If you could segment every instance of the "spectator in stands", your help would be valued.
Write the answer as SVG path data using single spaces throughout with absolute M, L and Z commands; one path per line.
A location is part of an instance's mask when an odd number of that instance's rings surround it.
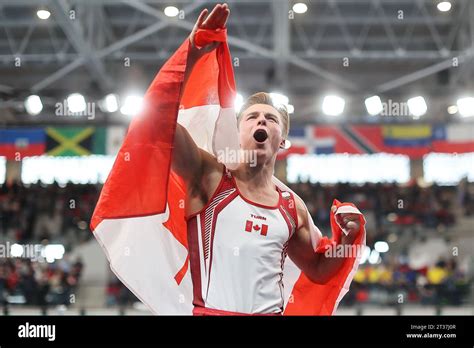
M 305 202 L 318 227 L 326 233 L 330 230 L 329 209 L 333 198 L 343 201 L 352 201 L 362 209 L 367 219 L 367 244 L 373 249 L 374 242 L 394 237 L 399 240 L 407 237 L 411 243 L 420 229 L 438 229 L 437 234 L 443 232 L 441 227 L 451 228 L 456 225 L 454 210 L 468 216 L 474 215 L 474 184 L 464 180 L 458 187 L 436 186 L 421 187 L 414 182 L 407 185 L 401 185 L 385 183 L 356 185 L 342 183 L 331 185 L 324 185 L 304 182 L 289 185 Z M 19 184 L 0 185 L 0 240 L 21 243 L 39 243 L 45 238 L 51 243 L 63 243 L 67 250 L 93 236 L 88 226 L 100 189 L 100 185 L 51 185 L 35 184 L 27 186 Z M 441 302 L 460 305 L 469 292 L 468 279 L 454 260 L 448 260 L 426 269 L 411 270 L 406 259 L 389 260 L 383 257 L 381 263 L 373 265 L 366 263 L 360 267 L 354 278 L 354 292 L 349 292 L 343 303 L 374 302 L 395 303 L 401 293 L 406 301 L 436 304 Z M 0 300 L 14 294 L 24 296 L 26 303 L 44 306 L 51 304 L 70 304 L 70 294 L 75 293 L 81 278 L 83 266 L 81 260 L 71 261 L 66 258 L 54 264 L 32 263 L 27 260 L 0 259 Z M 136 300 L 127 288 L 116 279 L 111 281 L 106 290 L 108 305 L 127 305 Z
M 31 305 L 71 305 L 70 295 L 74 293 L 80 281 L 80 277 L 82 269 L 82 264 L 79 260 L 72 265 L 66 266 L 70 271 L 66 272 L 56 264 L 39 263 L 35 263 L 27 259 L 18 259 L 12 260 L 10 259 L 5 262 L 0 261 L 0 299 L 4 294 L 4 300 L 8 300 L 9 296 L 18 296 L 22 298 L 24 303 Z

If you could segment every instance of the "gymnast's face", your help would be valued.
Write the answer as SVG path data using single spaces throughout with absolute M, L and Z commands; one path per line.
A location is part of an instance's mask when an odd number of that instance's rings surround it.
M 282 135 L 282 121 L 281 116 L 277 109 L 267 104 L 253 104 L 243 112 L 240 119 L 239 128 L 239 138 L 242 150 L 257 151 L 257 158 L 261 157 L 270 158 L 276 154 L 284 142 Z M 256 140 L 254 135 L 257 131 L 266 133 L 267 137 L 262 142 L 262 138 Z

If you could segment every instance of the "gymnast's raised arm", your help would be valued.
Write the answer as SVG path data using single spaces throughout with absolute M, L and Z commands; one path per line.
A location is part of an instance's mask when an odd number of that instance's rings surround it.
M 206 162 L 213 160 L 212 156 L 199 149 L 186 129 L 178 124 L 175 133 L 172 160 L 172 169 L 190 186 L 200 185 Z M 201 48 L 197 48 L 194 44 L 194 38 L 195 34 L 198 29 L 211 29 L 224 28 L 230 12 L 228 8 L 227 4 L 217 4 L 209 15 L 207 8 L 202 11 L 190 35 L 191 48 L 188 56 L 187 67 L 185 73 L 184 83 L 185 85 L 196 62 L 205 54 L 217 48 L 220 43 L 216 42 L 207 45 Z

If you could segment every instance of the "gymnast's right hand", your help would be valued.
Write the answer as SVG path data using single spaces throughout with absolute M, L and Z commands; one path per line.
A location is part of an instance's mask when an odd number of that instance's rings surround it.
M 191 48 L 192 52 L 196 57 L 198 59 L 203 55 L 217 48 L 220 43 L 216 42 L 211 43 L 201 48 L 196 48 L 194 41 L 195 34 L 198 29 L 212 29 L 225 28 L 226 23 L 230 13 L 230 11 L 227 4 L 217 4 L 208 16 L 208 10 L 204 9 L 200 14 L 198 19 L 190 35 Z

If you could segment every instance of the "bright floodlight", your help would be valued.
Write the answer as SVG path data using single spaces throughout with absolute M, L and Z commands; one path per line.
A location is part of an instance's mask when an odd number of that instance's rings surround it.
M 381 100 L 379 96 L 376 95 L 365 99 L 365 104 L 367 111 L 370 115 L 374 116 L 382 112 L 383 110 L 383 105 Z
M 412 98 L 407 101 L 408 107 L 411 114 L 416 117 L 419 117 L 425 114 L 427 110 L 427 105 L 425 100 L 422 96 L 419 96 Z
M 176 17 L 179 13 L 179 9 L 177 7 L 173 6 L 169 6 L 164 9 L 164 14 L 169 17 Z
M 37 10 L 37 15 L 40 19 L 45 20 L 49 18 L 51 14 L 48 10 L 41 9 L 43 10 Z
M 14 257 L 18 257 L 22 256 L 24 249 L 23 251 L 23 246 L 19 244 L 15 243 L 16 244 L 11 245 L 10 250 L 11 256 Z
M 288 114 L 290 114 L 294 113 L 294 105 L 290 104 L 289 104 L 285 107 L 287 107 Z
M 287 106 L 289 103 L 289 99 L 287 96 L 280 93 L 275 92 L 271 92 L 270 95 L 270 96 L 272 99 L 273 103 L 277 104 L 278 105 L 283 105 Z
M 237 93 L 234 102 L 234 107 L 236 112 L 239 112 L 241 109 L 244 103 L 244 99 L 242 95 L 243 94 Z
M 450 10 L 451 8 L 451 3 L 448 1 L 443 1 L 439 3 L 438 3 L 437 7 L 439 11 L 444 12 L 446 12 Z
M 371 253 L 371 251 L 370 247 L 366 246 L 365 246 L 361 256 L 360 264 L 364 264 L 368 259 Z
M 322 108 L 323 111 L 326 115 L 331 116 L 337 116 L 341 114 L 344 110 L 345 104 L 345 100 L 342 98 L 338 96 L 326 96 L 323 101 Z
M 379 241 L 374 244 L 374 249 L 380 253 L 384 253 L 388 251 L 389 249 L 389 244 L 384 241 Z
M 110 113 L 112 112 L 116 112 L 118 109 L 118 100 L 117 95 L 113 94 L 109 94 L 104 98 L 103 102 L 103 106 L 105 111 Z
M 43 105 L 39 96 L 35 95 L 31 95 L 25 99 L 25 108 L 29 115 L 37 115 L 42 111 L 43 107 Z
M 452 115 L 456 114 L 458 111 L 458 106 L 456 105 L 452 105 L 447 108 L 447 112 Z
M 462 117 L 469 117 L 474 116 L 474 97 L 465 97 L 457 100 L 457 105 L 459 112 Z
M 68 108 L 71 113 L 80 113 L 86 110 L 86 102 L 84 96 L 78 93 L 72 93 L 74 94 L 70 94 L 67 98 L 67 104 Z
M 139 96 L 132 95 L 128 95 L 125 99 L 124 103 L 120 109 L 120 112 L 125 115 L 132 116 L 136 115 L 137 114 L 142 110 L 143 104 L 143 98 Z
M 45 247 L 42 251 L 42 256 L 46 258 L 47 262 L 50 263 L 54 262 L 55 260 L 62 259 L 65 252 L 65 247 L 61 244 L 50 244 L 45 246 Z
M 368 259 L 369 263 L 372 264 L 376 264 L 380 263 L 381 260 L 379 252 L 375 250 L 372 250 Z
M 301 14 L 307 12 L 307 8 L 308 9 L 306 4 L 301 2 L 299 3 L 295 3 L 293 6 L 293 11 L 296 13 Z

